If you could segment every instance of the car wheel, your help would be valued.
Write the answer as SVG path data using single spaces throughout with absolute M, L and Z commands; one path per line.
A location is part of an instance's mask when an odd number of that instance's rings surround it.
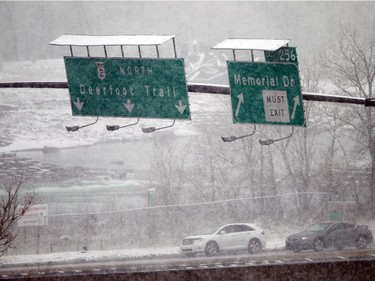
M 206 255 L 208 256 L 212 256 L 216 255 L 219 251 L 219 248 L 216 242 L 214 241 L 210 241 L 206 244 L 205 251 Z
M 255 254 L 259 252 L 261 250 L 262 246 L 260 241 L 258 240 L 260 239 L 253 238 L 255 239 L 251 239 L 248 244 L 248 252 L 251 254 Z
M 360 236 L 357 240 L 356 247 L 359 249 L 363 249 L 367 247 L 367 242 L 366 237 L 362 236 Z
M 293 247 L 292 250 L 293 252 L 298 253 L 302 250 L 298 247 Z
M 334 244 L 334 247 L 338 250 L 343 250 L 344 246 L 342 244 L 336 243 L 338 244 Z
M 322 251 L 324 248 L 324 243 L 322 239 L 320 238 L 316 238 L 318 239 L 315 239 L 313 246 L 313 250 L 317 252 L 320 251 Z

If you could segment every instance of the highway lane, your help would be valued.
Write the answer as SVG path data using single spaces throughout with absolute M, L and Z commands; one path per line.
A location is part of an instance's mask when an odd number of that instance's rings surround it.
M 105 260 L 97 262 L 62 264 L 55 263 L 43 264 L 32 264 L 16 266 L 4 268 L 0 268 L 0 279 L 16 279 L 45 276 L 67 276 L 124 273 L 149 272 L 172 271 L 206 269 L 245 267 L 298 264 L 333 262 L 370 261 L 375 261 L 375 247 L 368 247 L 367 249 L 359 250 L 353 248 L 340 251 L 327 249 L 322 252 L 304 251 L 297 253 L 284 250 L 275 251 L 267 250 L 255 255 L 250 255 L 244 252 L 236 254 L 230 253 L 220 255 L 213 257 L 200 256 L 193 258 L 188 258 L 182 255 L 177 255 L 161 257 L 147 257 L 135 260 Z

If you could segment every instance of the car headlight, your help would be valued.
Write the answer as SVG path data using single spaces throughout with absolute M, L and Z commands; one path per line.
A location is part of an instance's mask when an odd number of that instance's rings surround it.
M 202 238 L 198 238 L 193 240 L 193 244 L 195 244 L 199 243 L 205 239 Z
M 300 238 L 302 239 L 300 240 L 307 240 L 309 238 L 305 236 L 304 236 Z

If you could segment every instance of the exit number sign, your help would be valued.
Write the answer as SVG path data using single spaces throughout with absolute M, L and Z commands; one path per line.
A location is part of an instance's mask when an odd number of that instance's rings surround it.
M 275 51 L 264 51 L 266 63 L 267 62 L 277 62 L 294 63 L 298 64 L 296 49 L 295 47 L 282 47 Z

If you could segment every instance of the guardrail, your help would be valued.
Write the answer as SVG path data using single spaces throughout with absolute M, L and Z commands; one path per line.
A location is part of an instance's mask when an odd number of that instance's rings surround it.
M 135 267 L 125 268 L 108 268 L 98 269 L 99 265 L 94 269 L 88 265 L 83 267 L 63 267 L 59 268 L 53 265 L 44 267 L 40 266 L 36 269 L 31 267 L 29 270 L 14 268 L 10 270 L 4 269 L 0 270 L 0 277 L 8 280 L 63 281 L 69 281 L 73 280 L 78 281 L 94 280 L 98 281 L 119 280 L 135 281 L 148 280 L 172 280 L 187 281 L 194 280 L 198 281 L 202 280 L 206 281 L 223 280 L 228 281 L 273 280 L 277 281 L 290 280 L 298 280 L 303 281 L 318 280 L 341 281 L 346 280 L 357 281 L 373 281 L 375 277 L 374 265 L 374 261 L 359 258 L 358 260 L 327 261 L 311 262 L 302 258 L 300 262 L 296 263 L 286 263 L 280 260 L 280 264 L 259 265 L 250 263 L 242 265 L 234 263 L 220 266 L 221 264 L 215 268 L 207 268 L 207 264 L 199 268 L 194 268 L 191 266 L 184 269 L 180 269 L 174 265 L 160 270 L 160 264 L 155 266 L 148 264 L 148 268 L 145 271 L 137 272 Z

